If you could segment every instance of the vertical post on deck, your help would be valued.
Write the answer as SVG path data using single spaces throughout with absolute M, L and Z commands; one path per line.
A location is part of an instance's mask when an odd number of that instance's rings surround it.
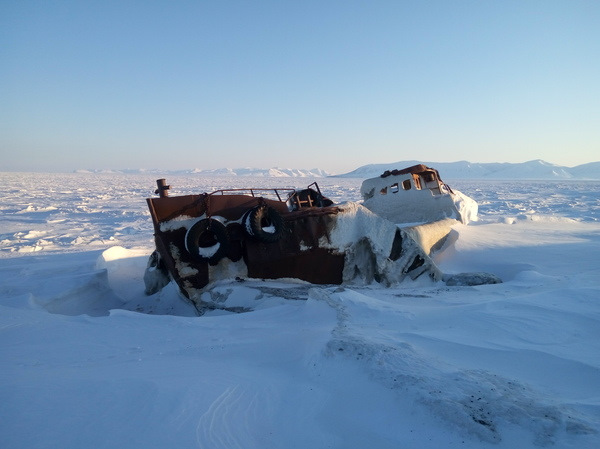
M 159 179 L 156 181 L 158 189 L 154 192 L 159 195 L 160 198 L 163 198 L 168 197 L 168 190 L 170 189 L 170 185 L 167 185 L 165 179 Z

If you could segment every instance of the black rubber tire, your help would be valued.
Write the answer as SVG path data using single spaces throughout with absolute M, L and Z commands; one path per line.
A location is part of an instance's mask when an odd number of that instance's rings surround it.
M 229 237 L 225 226 L 217 220 L 211 219 L 202 219 L 193 224 L 186 233 L 185 242 L 186 249 L 193 259 L 199 261 L 206 261 L 211 264 L 215 264 L 225 256 L 229 249 Z M 209 251 L 203 251 L 201 250 L 215 247 L 218 244 L 211 255 Z
M 267 243 L 275 242 L 281 238 L 284 228 L 284 223 L 280 214 L 273 208 L 266 206 L 257 206 L 246 213 L 243 221 L 244 227 L 247 233 L 258 240 Z M 268 227 L 273 227 L 272 231 L 264 230 Z

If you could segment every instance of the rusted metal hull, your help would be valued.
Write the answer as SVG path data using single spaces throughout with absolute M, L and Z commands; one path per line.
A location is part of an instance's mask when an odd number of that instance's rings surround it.
M 426 273 L 433 279 L 441 279 L 441 274 L 426 252 L 403 230 L 357 203 L 347 203 L 335 206 L 318 191 L 310 189 L 288 192 L 288 197 L 276 191 L 275 199 L 267 198 L 257 189 L 220 191 L 196 195 L 168 196 L 168 187 L 162 179 L 158 191 L 161 197 L 147 199 L 155 230 L 156 255 L 151 260 L 168 273 L 168 277 L 176 282 L 182 293 L 200 308 L 203 289 L 212 281 L 225 278 L 249 278 L 270 279 L 293 278 L 316 284 L 340 284 L 358 279 L 367 283 L 375 281 L 386 284 L 398 282 L 407 277 L 414 279 Z
M 329 248 L 320 248 L 319 241 L 327 236 L 327 230 L 331 223 L 331 217 L 339 212 L 337 207 L 314 208 L 290 212 L 283 202 L 243 195 L 189 195 L 185 196 L 147 199 L 154 225 L 156 247 L 167 269 L 184 294 L 190 298 L 193 291 L 203 289 L 209 282 L 210 262 L 195 260 L 185 248 L 185 237 L 191 222 L 202 217 L 210 216 L 225 221 L 230 243 L 226 258 L 233 262 L 244 261 L 248 277 L 269 279 L 284 278 L 296 278 L 317 284 L 341 284 L 344 264 L 344 255 Z M 263 242 L 247 235 L 240 220 L 247 211 L 263 204 L 274 209 L 283 216 L 284 227 L 280 238 L 274 242 Z

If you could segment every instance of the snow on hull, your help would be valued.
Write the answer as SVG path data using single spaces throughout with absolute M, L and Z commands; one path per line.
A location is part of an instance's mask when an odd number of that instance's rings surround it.
M 368 283 L 375 282 L 391 285 L 426 274 L 433 280 L 441 279 L 441 273 L 429 256 L 407 231 L 400 229 L 390 221 L 370 211 L 359 203 L 351 202 L 333 206 L 331 201 L 322 195 L 317 185 L 316 189 L 292 190 L 287 197 L 276 191 L 275 200 L 267 197 L 268 192 L 261 191 L 259 196 L 255 196 L 253 189 L 206 193 L 199 195 L 173 196 L 165 195 L 147 200 L 155 228 L 155 240 L 160 263 L 179 286 L 185 296 L 195 303 L 200 311 L 213 307 L 202 299 L 203 289 L 210 283 L 231 277 L 267 279 L 293 278 L 316 284 Z M 146 290 L 151 294 L 164 282 L 156 272 L 157 263 L 151 261 L 147 270 Z
M 454 231 L 454 227 L 460 223 L 456 220 L 452 219 L 444 219 L 415 226 L 410 226 L 401 228 L 429 255 L 441 251 L 455 242 L 458 238 L 458 232 Z
M 343 275 L 344 282 L 349 283 L 359 280 L 368 283 L 375 281 L 385 285 L 397 284 L 407 278 L 414 280 L 426 272 L 432 280 L 440 280 L 442 274 L 420 245 L 405 231 L 399 228 L 391 222 L 380 217 L 358 203 L 348 203 L 340 207 L 342 212 L 335 216 L 333 225 L 329 234 L 329 242 L 323 242 L 324 246 L 332 248 L 345 254 L 345 261 Z
M 417 165 L 400 171 L 386 172 L 380 176 L 363 181 L 361 188 L 364 206 L 381 216 L 395 223 L 415 223 L 422 222 L 426 223 L 451 218 L 458 220 L 465 224 L 476 220 L 478 207 L 476 202 L 460 192 L 452 190 L 442 182 L 436 170 L 427 167 L 423 165 Z
M 320 284 L 368 284 L 375 282 L 389 286 L 409 279 L 414 280 L 425 274 L 433 281 L 442 279 L 442 274 L 428 254 L 415 240 L 410 231 L 401 229 L 389 221 L 373 213 L 358 203 L 347 203 L 336 207 L 335 213 L 313 217 L 304 215 L 298 220 L 291 220 L 286 223 L 290 231 L 285 234 L 281 241 L 257 244 L 252 238 L 246 242 L 245 258 L 235 261 L 225 257 L 217 263 L 209 264 L 187 257 L 178 240 L 195 221 L 177 220 L 178 225 L 174 226 L 169 222 L 161 222 L 160 227 L 162 236 L 171 242 L 168 246 L 168 254 L 173 260 L 174 277 L 187 298 L 194 302 L 202 313 L 220 305 L 205 299 L 204 285 L 197 282 L 199 274 L 207 269 L 207 281 L 209 285 L 224 279 L 268 278 L 273 279 L 283 278 L 294 279 Z M 302 264 L 305 257 L 312 270 L 329 270 L 326 277 L 314 276 L 313 272 L 289 263 L 290 258 L 297 258 Z M 269 263 L 277 264 L 279 256 L 284 262 L 279 263 L 278 271 L 264 271 L 265 260 L 252 258 L 254 253 L 268 255 Z M 325 227 L 318 233 L 319 239 L 306 235 L 305 229 L 314 229 L 320 226 Z M 263 263 L 263 270 L 256 273 L 255 264 Z M 157 282 L 154 277 L 148 276 L 153 287 Z M 157 272 L 153 266 L 148 269 L 154 276 Z M 296 251 L 290 252 L 289 247 L 298 246 Z M 332 263 L 331 260 L 340 260 L 342 263 Z M 285 268 L 284 261 L 289 264 L 289 269 Z

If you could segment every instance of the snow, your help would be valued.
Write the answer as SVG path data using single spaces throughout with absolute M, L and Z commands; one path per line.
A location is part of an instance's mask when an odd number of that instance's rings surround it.
M 449 184 L 479 202 L 479 221 L 452 227 L 458 238 L 434 258 L 443 273 L 488 272 L 501 277 L 503 284 L 454 286 L 421 278 L 386 287 L 378 285 L 315 286 L 292 279 L 272 281 L 228 279 L 211 285 L 202 295 L 241 314 L 216 309 L 199 318 L 171 283 L 154 295 L 144 295 L 143 273 L 153 246 L 153 229 L 144 198 L 153 195 L 156 175 L 108 173 L 40 174 L 1 173 L 4 189 L 0 210 L 0 418 L 0 448 L 162 448 L 166 447 L 229 448 L 598 448 L 600 442 L 600 182 L 457 181 Z M 239 186 L 230 177 L 174 175 L 167 179 L 175 195 Z M 323 193 L 336 201 L 360 201 L 360 179 L 323 178 L 318 181 Z M 305 187 L 312 179 L 244 178 L 244 187 Z

